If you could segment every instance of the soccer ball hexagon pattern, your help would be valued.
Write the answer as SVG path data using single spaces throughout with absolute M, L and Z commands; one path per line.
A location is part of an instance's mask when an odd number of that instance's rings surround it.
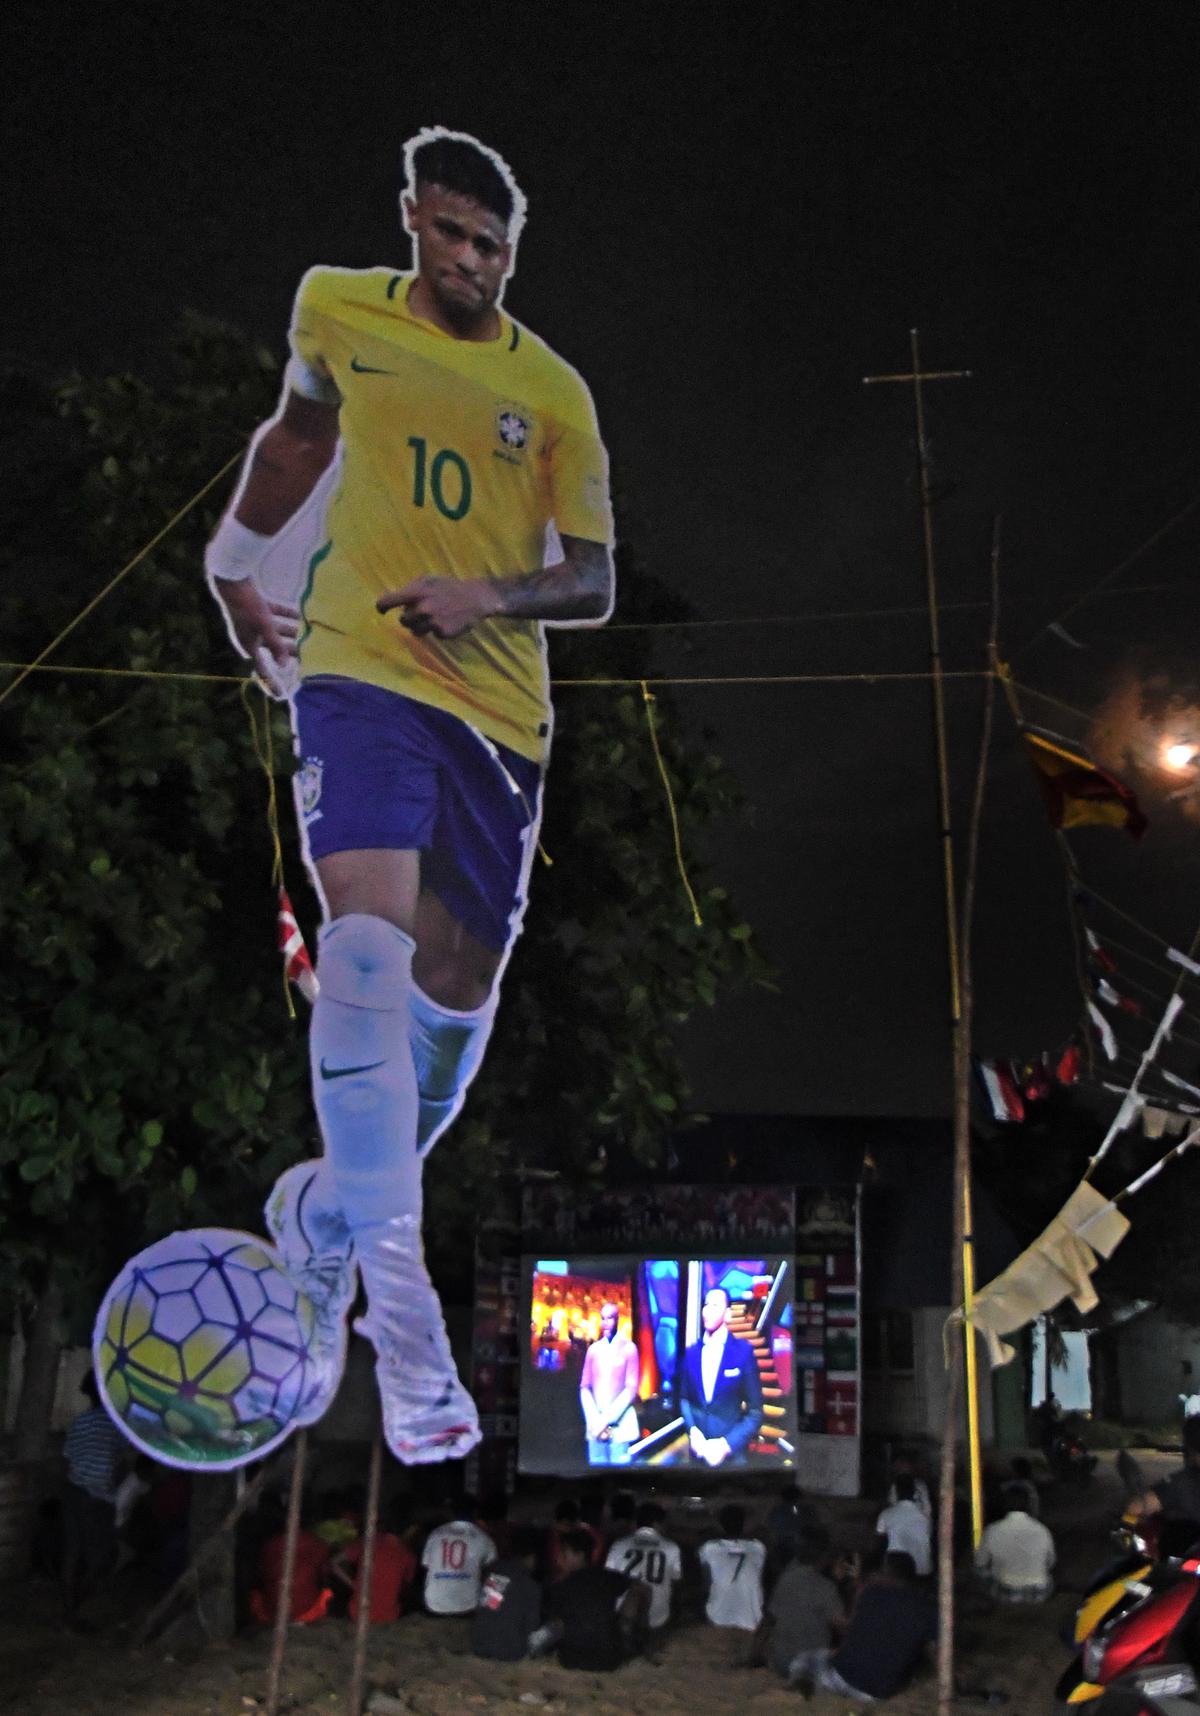
M 132 1443 L 158 1461 L 187 1469 L 230 1470 L 264 1456 L 311 1414 L 317 1395 L 329 1392 L 329 1382 L 314 1359 L 314 1315 L 309 1299 L 289 1280 L 273 1247 L 241 1231 L 207 1228 L 175 1233 L 143 1250 L 125 1266 L 103 1299 L 94 1330 L 93 1357 L 101 1396 L 112 1417 Z

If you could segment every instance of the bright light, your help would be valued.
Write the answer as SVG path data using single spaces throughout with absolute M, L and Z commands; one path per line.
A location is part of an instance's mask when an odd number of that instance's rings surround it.
M 1176 742 L 1166 746 L 1163 753 L 1163 760 L 1168 767 L 1177 770 L 1183 770 L 1193 763 L 1200 754 L 1200 747 L 1194 744 L 1183 742 Z

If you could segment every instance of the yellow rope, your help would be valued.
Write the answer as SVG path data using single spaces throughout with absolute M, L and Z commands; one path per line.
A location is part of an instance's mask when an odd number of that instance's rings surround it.
M 20 667 L 16 678 L 0 692 L 0 703 L 4 702 L 34 670 L 38 669 L 59 646 L 131 571 L 135 569 L 186 515 L 227 473 L 242 458 L 244 449 L 240 448 L 105 585 L 45 647 L 33 661 Z
M 933 677 L 926 671 L 899 672 L 874 672 L 749 676 L 663 676 L 646 679 L 605 677 L 554 679 L 550 681 L 551 688 L 632 688 L 647 685 L 657 687 L 756 686 L 842 683 L 923 682 Z M 34 671 L 89 676 L 239 685 L 247 681 L 245 674 L 212 674 L 189 671 L 145 670 L 53 664 L 45 667 L 40 658 L 31 664 L 0 660 L 0 671 L 19 670 L 23 675 Z M 990 670 L 947 670 L 942 678 L 970 680 L 987 679 Z
M 255 757 L 264 772 L 267 782 L 267 820 L 272 846 L 272 884 L 277 894 L 284 884 L 283 859 L 279 820 L 270 701 L 265 690 L 256 680 L 246 679 L 242 681 L 240 696 L 248 718 Z M 282 969 L 284 995 L 289 1017 L 294 1021 L 296 1014 L 285 965 Z M 257 710 L 251 699 L 255 688 L 261 693 L 264 728 L 260 734 Z
M 695 927 L 703 927 L 703 921 L 687 871 L 683 850 L 679 822 L 671 784 L 659 743 L 653 711 L 654 696 L 649 689 L 649 681 L 641 680 L 641 686 L 650 738 L 658 769 L 665 791 L 673 833 L 676 862 L 680 877 L 691 906 Z
M 55 664 L 44 666 L 40 662 L 26 663 L 0 661 L 0 671 L 21 669 L 26 673 L 36 672 L 68 675 L 117 678 L 241 685 L 247 681 L 246 674 L 213 674 L 185 671 L 80 666 L 68 664 Z

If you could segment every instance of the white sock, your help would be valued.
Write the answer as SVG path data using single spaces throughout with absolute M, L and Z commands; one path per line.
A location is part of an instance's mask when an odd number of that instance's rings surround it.
M 351 1233 L 368 1303 L 367 1316 L 359 1325 L 376 1346 L 387 1433 L 395 1451 L 406 1450 L 408 1427 L 441 1412 L 463 1419 L 465 1397 L 455 1371 L 438 1299 L 425 1267 L 421 1235 L 421 1161 L 416 1148 L 418 1089 L 408 1031 L 413 940 L 386 920 L 360 913 L 335 919 L 321 931 L 318 971 L 320 985 L 310 1037 L 315 1099 L 336 1195 Z
M 370 1230 L 397 1217 L 413 1217 L 419 1230 L 422 1176 L 415 1146 L 418 1102 L 417 1083 L 408 1036 L 413 940 L 389 921 L 362 913 L 334 919 L 321 930 L 318 969 L 320 991 L 314 1006 L 310 1043 L 314 1097 L 334 1189 L 361 1256 Z
M 461 1110 L 469 1086 L 481 1066 L 496 1014 L 497 996 L 494 992 L 480 1008 L 468 1011 L 452 1010 L 434 1001 L 414 981 L 410 996 L 410 1039 L 420 1099 L 417 1133 L 417 1150 L 425 1155 Z
M 470 1084 L 481 1067 L 495 1018 L 499 996 L 494 992 L 479 1009 L 464 1011 L 447 1008 L 433 1000 L 408 976 L 408 1032 L 418 1091 L 416 1152 L 423 1159 L 461 1111 Z M 325 1159 L 320 1163 L 310 1197 L 313 1209 L 336 1209 L 342 1202 L 328 1140 Z M 321 932 L 320 977 L 323 988 L 326 971 L 325 938 L 335 925 L 349 920 L 337 919 Z M 320 1007 L 319 995 L 313 1018 L 312 1039 L 315 1043 Z M 314 1090 L 321 1083 L 314 1050 Z

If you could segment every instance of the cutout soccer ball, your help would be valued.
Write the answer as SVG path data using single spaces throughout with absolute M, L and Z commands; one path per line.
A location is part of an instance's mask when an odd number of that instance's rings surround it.
M 129 1440 L 157 1461 L 189 1469 L 229 1470 L 265 1456 L 301 1422 L 311 1422 L 336 1385 L 316 1358 L 313 1306 L 284 1272 L 276 1252 L 265 1242 L 243 1232 L 211 1228 L 175 1233 L 144 1250 L 126 1264 L 104 1298 L 95 1325 L 93 1352 L 96 1376 L 106 1408 Z

